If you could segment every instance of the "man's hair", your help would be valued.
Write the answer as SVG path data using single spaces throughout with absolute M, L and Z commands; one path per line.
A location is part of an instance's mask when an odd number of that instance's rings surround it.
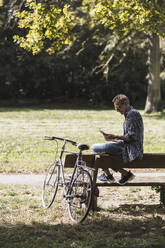
M 129 99 L 126 95 L 122 94 L 119 94 L 115 96 L 112 101 L 114 103 L 116 101 L 118 101 L 120 105 L 124 104 L 125 103 L 131 104 L 130 103 Z

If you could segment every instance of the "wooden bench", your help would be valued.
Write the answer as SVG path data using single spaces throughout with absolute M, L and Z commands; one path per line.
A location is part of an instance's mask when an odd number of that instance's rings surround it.
M 134 180 L 124 185 L 120 185 L 117 183 L 107 183 L 97 182 L 97 176 L 99 167 L 100 168 L 112 168 L 118 169 L 122 168 L 133 169 L 155 169 L 164 168 L 165 170 L 165 153 L 163 154 L 157 154 L 145 153 L 142 160 L 136 160 L 130 163 L 124 164 L 121 156 L 115 156 L 104 154 L 105 155 L 89 154 L 84 154 L 83 156 L 83 160 L 86 161 L 87 166 L 95 169 L 92 173 L 92 178 L 94 189 L 94 194 L 93 198 L 92 209 L 95 210 L 97 209 L 97 198 L 99 195 L 99 191 L 98 187 L 103 187 L 114 186 L 112 187 L 121 186 L 121 187 L 128 186 L 159 186 L 160 192 L 160 202 L 165 205 L 165 173 L 163 177 L 161 173 L 160 172 L 157 176 L 153 176 L 157 174 L 155 173 L 151 173 L 151 176 L 147 178 L 148 177 L 138 177 L 138 173 L 135 173 L 136 176 Z M 73 168 L 76 161 L 76 156 L 73 154 L 67 154 L 65 158 L 64 167 L 67 168 Z

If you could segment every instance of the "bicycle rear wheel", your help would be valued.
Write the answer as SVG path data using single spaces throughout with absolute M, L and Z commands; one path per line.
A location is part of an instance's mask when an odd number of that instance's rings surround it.
M 56 161 L 49 167 L 46 175 L 45 178 L 42 190 L 42 204 L 44 208 L 49 208 L 52 204 L 55 198 L 57 192 L 59 181 L 60 175 L 60 171 L 58 162 Z
M 87 216 L 91 206 L 92 200 L 93 190 L 93 186 L 91 177 L 88 171 L 84 170 L 83 169 L 80 173 L 74 180 L 69 191 L 68 198 L 68 210 L 69 216 L 71 220 L 77 223 L 80 223 L 84 221 Z

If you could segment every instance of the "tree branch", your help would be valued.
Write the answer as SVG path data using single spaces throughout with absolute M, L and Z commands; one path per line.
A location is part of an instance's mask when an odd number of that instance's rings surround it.
M 110 57 L 108 58 L 106 62 L 101 64 L 97 66 L 92 70 L 92 74 L 94 73 L 98 74 L 102 72 L 107 68 L 114 57 L 115 55 L 115 53 L 117 50 L 121 45 L 121 44 L 125 44 L 125 40 L 129 38 L 127 37 L 130 37 L 131 33 L 129 33 L 123 37 L 122 38 L 117 40 L 117 43 L 116 43 L 111 51 Z M 125 54 L 120 60 L 118 64 L 119 65 L 123 60 L 125 56 Z M 105 53 L 105 49 L 104 49 L 99 56 L 101 56 Z

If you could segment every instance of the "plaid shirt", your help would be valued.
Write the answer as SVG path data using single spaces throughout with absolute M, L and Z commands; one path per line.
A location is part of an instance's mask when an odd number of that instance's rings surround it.
M 131 162 L 137 158 L 142 159 L 143 155 L 143 135 L 144 129 L 143 124 L 143 120 L 139 112 L 131 106 L 127 112 L 125 112 L 124 117 L 125 115 L 125 120 L 123 126 L 123 135 L 125 136 L 126 140 L 124 143 L 123 154 L 122 152 L 124 162 L 127 163 L 127 162 Z

